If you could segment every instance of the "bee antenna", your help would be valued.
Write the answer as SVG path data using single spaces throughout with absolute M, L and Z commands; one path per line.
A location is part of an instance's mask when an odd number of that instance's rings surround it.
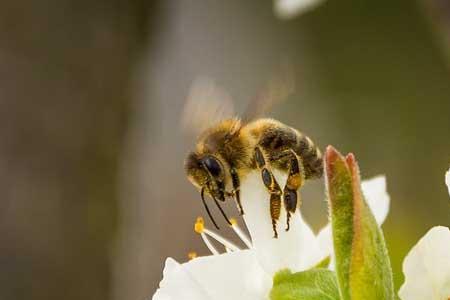
M 211 195 L 215 203 L 219 209 L 221 213 L 229 225 L 231 226 L 232 224 L 231 222 L 222 208 L 217 200 L 212 194 L 211 192 Z
M 203 187 L 202 186 L 201 193 L 201 198 L 204 206 L 210 219 L 216 228 L 216 229 L 220 230 L 219 226 L 218 226 L 213 217 L 205 200 L 204 196 L 204 192 L 205 188 Z

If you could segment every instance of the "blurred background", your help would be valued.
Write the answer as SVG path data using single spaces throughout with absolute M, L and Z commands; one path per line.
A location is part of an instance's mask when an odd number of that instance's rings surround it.
M 450 3 L 444 0 L 425 0 L 331 1 L 317 4 L 302 12 L 288 14 L 275 11 L 272 1 L 144 0 L 115 1 L 97 0 L 60 0 L 56 1 L 1 1 L 0 18 L 0 299 L 115 299 L 145 299 L 152 295 L 161 279 L 164 260 L 168 255 L 185 262 L 189 251 L 195 250 L 201 255 L 209 253 L 193 230 L 195 217 L 205 214 L 198 194 L 185 178 L 183 163 L 186 153 L 193 148 L 195 138 L 180 131 L 180 120 L 191 85 L 199 77 L 211 78 L 232 96 L 239 111 L 274 75 L 280 64 L 288 64 L 295 72 L 296 90 L 286 101 L 272 109 L 269 115 L 305 132 L 323 149 L 330 143 L 343 152 L 353 152 L 359 161 L 364 178 L 386 173 L 391 201 L 390 215 L 383 227 L 392 258 L 396 288 L 402 283 L 401 262 L 406 253 L 432 225 L 450 225 L 450 200 L 443 180 L 450 163 Z M 315 181 L 302 190 L 304 216 L 317 232 L 327 221 L 323 182 Z M 234 204 L 229 204 L 229 213 L 237 215 Z

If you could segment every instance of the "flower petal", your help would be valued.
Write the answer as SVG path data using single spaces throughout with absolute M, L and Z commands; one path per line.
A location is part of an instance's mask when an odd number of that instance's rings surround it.
M 384 175 L 380 175 L 367 180 L 362 181 L 362 190 L 366 200 L 379 225 L 383 224 L 386 218 L 389 211 L 390 201 L 390 197 L 386 189 L 386 179 Z
M 272 284 L 272 278 L 264 272 L 256 258 L 255 253 L 251 250 L 243 250 L 212 256 L 198 257 L 182 265 L 202 286 L 213 299 L 218 300 L 238 299 L 241 300 L 266 299 L 270 291 Z
M 317 236 L 317 239 L 322 257 L 330 256 L 330 260 L 329 269 L 334 270 L 335 265 L 334 256 L 334 252 L 332 236 L 331 226 L 332 225 L 328 224 L 326 226 L 322 228 Z
M 172 299 L 169 295 L 165 294 L 163 290 L 159 289 L 155 292 L 155 293 L 152 298 L 152 300 L 172 300 Z
M 403 263 L 403 270 L 405 277 L 405 282 L 400 289 L 399 295 L 402 300 L 420 300 L 424 299 L 437 300 L 447 300 L 450 296 L 450 231 L 448 227 L 438 226 L 432 228 L 412 249 L 406 257 Z
M 324 0 L 274 0 L 274 11 L 277 17 L 284 19 L 288 19 L 292 18 L 301 13 L 311 10 L 320 4 L 324 2 Z
M 189 300 L 208 300 L 212 299 L 203 288 L 186 270 L 183 266 L 171 258 L 167 258 L 163 274 L 163 279 L 160 283 L 160 287 L 153 296 L 151 300 L 176 300 L 180 299 Z
M 363 181 L 361 185 L 363 193 L 367 202 L 379 225 L 381 225 L 385 220 L 389 211 L 390 197 L 386 190 L 386 180 L 385 176 L 380 175 L 373 178 Z M 328 224 L 318 233 L 317 239 L 320 249 L 321 256 L 324 257 L 331 255 L 330 269 L 334 269 L 333 246 L 331 228 L 330 224 Z
M 450 167 L 449 170 L 446 172 L 445 181 L 448 188 L 449 194 L 450 196 Z
M 314 234 L 310 228 L 303 220 L 299 212 L 291 215 L 290 230 L 286 232 L 286 213 L 282 206 L 281 213 L 278 223 L 278 239 L 273 238 L 273 234 L 270 211 L 269 195 L 261 179 L 259 172 L 252 172 L 245 177 L 241 185 L 241 198 L 245 213 L 244 218 L 251 235 L 254 249 L 261 264 L 267 273 L 272 274 L 284 268 L 288 268 L 294 271 L 300 271 L 312 266 L 320 260 L 319 253 L 319 248 Z M 274 170 L 274 174 L 280 186 L 283 187 L 287 176 Z

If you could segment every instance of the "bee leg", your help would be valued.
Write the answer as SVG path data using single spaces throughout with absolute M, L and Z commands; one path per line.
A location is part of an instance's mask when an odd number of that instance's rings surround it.
M 277 220 L 278 220 L 280 216 L 281 198 L 281 194 L 278 194 L 272 193 L 274 194 L 270 194 L 270 211 L 272 223 L 272 227 L 274 232 L 274 238 L 278 238 L 278 233 L 276 228 L 277 224 Z M 281 189 L 280 192 L 281 193 Z
M 240 198 L 240 181 L 237 173 L 235 169 L 233 167 L 231 170 L 231 175 L 234 192 L 234 197 L 236 202 L 241 216 L 244 215 L 244 212 Z
M 270 213 L 272 222 L 272 226 L 274 233 L 274 238 L 278 238 L 278 233 L 276 228 L 277 222 L 280 216 L 281 200 L 282 191 L 274 176 L 267 165 L 264 156 L 262 149 L 260 147 L 256 147 L 254 157 L 258 168 L 261 172 L 261 176 L 264 184 L 266 188 L 270 194 Z
M 286 231 L 290 230 L 290 221 L 291 213 L 295 213 L 298 205 L 300 205 L 300 201 L 298 193 L 298 189 L 303 185 L 304 181 L 304 177 L 303 164 L 301 158 L 297 156 L 293 150 L 289 150 L 290 154 L 289 163 L 289 172 L 283 194 L 284 205 L 286 210 L 287 216 L 287 224 Z

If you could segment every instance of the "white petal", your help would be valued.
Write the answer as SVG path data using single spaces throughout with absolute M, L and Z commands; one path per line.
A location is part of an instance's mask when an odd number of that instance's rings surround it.
M 320 231 L 317 237 L 321 255 L 324 258 L 330 255 L 330 261 L 329 268 L 333 270 L 334 270 L 335 263 L 334 258 L 334 250 L 332 236 L 332 232 L 330 224 L 328 224 Z
M 368 180 L 364 180 L 362 183 L 362 190 L 368 204 L 372 211 L 376 219 L 378 224 L 381 225 L 385 220 L 389 211 L 390 201 L 390 197 L 386 190 L 386 180 L 385 176 L 380 175 Z
M 294 271 L 300 271 L 315 264 L 319 258 L 319 247 L 312 231 L 306 223 L 302 220 L 301 216 L 298 212 L 291 216 L 290 230 L 286 233 L 286 213 L 283 207 L 281 209 L 281 215 L 278 224 L 278 239 L 273 238 L 273 233 L 270 215 L 270 197 L 262 182 L 259 172 L 253 172 L 244 178 L 241 184 L 241 196 L 243 207 L 245 212 L 244 219 L 251 235 L 254 248 L 261 264 L 268 274 L 273 274 L 283 268 L 288 268 Z M 274 171 L 274 174 L 280 186 L 283 187 L 287 177 L 279 172 Z
M 449 194 L 450 196 L 450 168 L 446 173 L 445 177 L 445 181 L 448 188 Z
M 422 300 L 426 299 L 435 300 L 447 300 L 450 296 L 450 230 L 446 227 L 439 226 L 431 229 L 412 249 L 406 257 L 403 263 L 403 270 L 405 277 L 405 282 L 398 293 L 402 300 Z
M 214 256 L 199 257 L 188 262 L 183 265 L 186 269 L 206 290 L 211 297 L 216 300 L 227 300 L 232 299 L 241 300 L 266 299 L 270 291 L 272 284 L 272 277 L 266 274 L 261 267 L 255 256 L 253 250 L 242 250 Z
M 332 233 L 330 224 L 328 224 L 320 231 L 317 237 L 318 242 L 321 249 L 332 249 L 333 247 L 332 237 Z
M 311 10 L 320 4 L 324 2 L 324 0 L 274 0 L 274 11 L 277 17 L 284 19 L 288 19 L 292 18 L 301 13 Z
M 155 293 L 152 298 L 152 300 L 172 300 L 172 298 L 168 295 L 164 293 L 161 289 L 158 289 Z
M 171 258 L 167 258 L 163 274 L 163 279 L 160 283 L 160 287 L 153 296 L 151 300 L 176 300 L 180 299 L 187 300 L 208 300 L 213 299 L 207 294 L 205 290 L 186 270 L 183 266 Z
M 378 176 L 371 179 L 362 181 L 362 190 L 367 202 L 379 225 L 383 223 L 387 216 L 389 210 L 390 198 L 386 190 L 386 180 L 385 176 Z M 329 223 L 320 231 L 317 237 L 318 243 L 320 248 L 321 256 L 324 257 L 331 255 L 330 269 L 333 269 L 334 265 L 334 261 L 333 254 L 334 256 L 331 225 Z

